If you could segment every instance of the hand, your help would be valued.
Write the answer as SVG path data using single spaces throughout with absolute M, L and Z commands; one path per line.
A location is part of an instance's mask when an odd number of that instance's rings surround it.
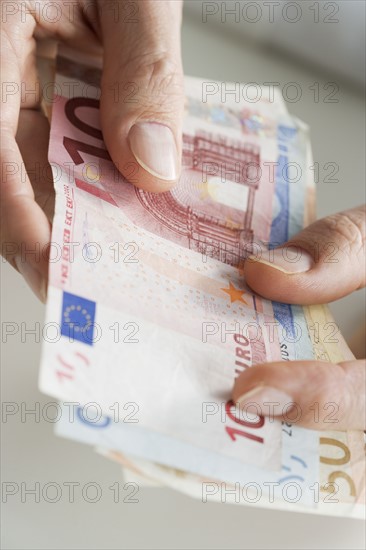
M 365 286 L 365 207 L 359 207 L 320 220 L 309 226 L 286 244 L 275 250 L 273 256 L 255 261 L 247 261 L 245 267 L 246 282 L 254 291 L 271 300 L 295 304 L 310 304 L 325 303 L 342 297 Z M 279 414 L 278 418 L 288 422 L 297 416 L 297 411 L 303 411 L 297 424 L 308 428 L 341 430 L 352 429 L 366 429 L 365 407 L 366 397 L 365 380 L 366 360 L 354 360 L 336 364 L 314 361 L 279 362 L 257 365 L 243 372 L 236 380 L 232 399 L 242 407 L 251 402 L 259 406 L 263 415 L 270 413 L 270 409 L 264 402 L 278 403 L 277 407 L 272 407 L 272 414 Z M 339 408 L 334 417 L 338 422 L 330 424 L 324 421 L 321 414 L 317 420 L 311 407 L 318 402 L 320 412 L 327 403 L 335 403 Z M 298 405 L 291 416 L 291 401 Z M 284 407 L 285 417 L 281 414 Z M 330 408 L 323 417 L 331 412 Z M 297 258 L 297 261 L 288 261 Z
M 1 52 L 2 121 L 1 130 L 1 157 L 2 171 L 1 194 L 1 236 L 2 254 L 24 277 L 37 296 L 44 302 L 46 297 L 48 266 L 48 248 L 50 240 L 54 196 L 52 178 L 47 159 L 49 133 L 48 122 L 39 109 L 41 99 L 37 87 L 37 72 L 35 60 L 36 39 L 57 39 L 76 49 L 97 55 L 104 55 L 101 103 L 101 124 L 106 145 L 113 160 L 123 175 L 125 166 L 132 162 L 139 163 L 139 186 L 150 191 L 159 192 L 168 190 L 178 180 L 181 163 L 181 127 L 184 107 L 183 78 L 180 49 L 181 1 L 136 0 L 129 2 L 108 3 L 102 0 L 79 0 L 75 3 L 59 0 L 51 3 L 19 0 L 14 2 L 4 2 L 2 7 Z M 132 83 L 137 102 L 123 102 L 120 98 L 128 83 Z

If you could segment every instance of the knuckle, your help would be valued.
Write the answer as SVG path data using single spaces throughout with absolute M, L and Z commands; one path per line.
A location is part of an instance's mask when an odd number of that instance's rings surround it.
M 350 210 L 334 214 L 317 221 L 304 230 L 294 241 L 297 246 L 307 249 L 311 252 L 314 250 L 314 246 L 318 246 L 320 253 L 325 259 L 332 258 L 332 262 L 337 262 L 341 261 L 350 262 L 354 268 L 361 267 L 357 272 L 362 272 L 365 260 L 365 239 L 366 235 L 365 216 L 365 211 L 363 207 Z
M 352 210 L 332 215 L 325 219 L 325 223 L 327 227 L 327 232 L 336 238 L 339 248 L 350 254 L 357 254 L 364 250 L 366 232 L 365 223 L 365 214 L 358 210 Z
M 121 67 L 120 72 L 124 80 L 130 76 L 136 83 L 139 88 L 141 96 L 149 103 L 153 97 L 156 103 L 162 103 L 169 97 L 169 102 L 174 102 L 174 98 L 181 100 L 183 93 L 183 71 L 179 60 L 174 60 L 167 51 L 160 51 L 155 53 L 153 52 L 145 53 L 129 60 Z
M 333 233 L 340 253 L 344 255 L 349 262 L 355 269 L 355 276 L 359 276 L 359 282 L 357 288 L 362 288 L 365 284 L 365 272 L 364 268 L 365 260 L 365 239 L 366 235 L 365 216 L 365 212 L 361 209 L 355 209 L 349 211 L 343 212 L 329 217 L 328 222 Z

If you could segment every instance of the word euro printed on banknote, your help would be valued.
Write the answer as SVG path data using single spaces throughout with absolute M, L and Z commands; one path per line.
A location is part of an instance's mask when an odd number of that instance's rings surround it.
M 202 102 L 202 80 L 187 78 L 181 179 L 171 191 L 159 194 L 145 192 L 132 184 L 139 180 L 138 165 L 132 163 L 128 182 L 112 162 L 105 147 L 99 121 L 99 106 L 101 67 L 96 60 L 62 50 L 57 58 L 54 99 L 47 109 L 52 118 L 49 157 L 53 172 L 56 197 L 51 249 L 60 250 L 60 261 L 50 262 L 46 321 L 60 327 L 60 339 L 43 343 L 40 389 L 66 403 L 79 403 L 75 417 L 64 414 L 57 428 L 58 434 L 105 448 L 105 454 L 137 464 L 146 475 L 199 498 L 202 479 L 243 485 L 254 482 L 263 490 L 269 483 L 276 487 L 273 503 L 265 498 L 258 504 L 328 513 L 361 515 L 364 481 L 363 435 L 357 432 L 322 434 L 238 410 L 229 398 L 236 375 L 257 363 L 282 359 L 311 359 L 320 356 L 334 361 L 348 358 L 350 353 L 340 334 L 337 344 L 327 344 L 310 329 L 321 318 L 330 319 L 327 308 L 305 308 L 270 302 L 254 294 L 245 284 L 243 267 L 246 257 L 286 241 L 312 217 L 311 154 L 307 126 L 289 115 L 281 99 L 238 104 L 211 98 Z M 291 501 L 281 489 L 290 482 L 299 488 L 299 498 Z M 82 413 L 91 403 L 101 414 L 92 421 Z M 314 498 L 314 486 L 318 485 L 320 498 Z

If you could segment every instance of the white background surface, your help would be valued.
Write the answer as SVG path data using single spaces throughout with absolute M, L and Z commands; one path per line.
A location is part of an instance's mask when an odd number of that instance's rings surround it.
M 84 502 L 77 489 L 75 502 L 69 504 L 66 489 L 59 503 L 35 502 L 31 495 L 22 503 L 19 494 L 9 498 L 2 508 L 2 547 L 8 549 L 51 549 L 184 548 L 326 549 L 364 548 L 364 522 L 298 514 L 197 502 L 166 489 L 141 488 L 138 494 L 139 504 L 114 503 L 110 486 L 117 481 L 123 483 L 118 466 L 97 455 L 87 446 L 55 438 L 52 424 L 42 420 L 36 423 L 31 416 L 25 422 L 17 415 L 2 424 L 2 481 L 28 484 L 56 482 L 100 483 L 103 496 L 98 504 Z M 217 29 L 186 18 L 183 30 L 183 51 L 186 74 L 222 80 L 262 83 L 268 81 L 279 81 L 282 85 L 295 81 L 303 88 L 303 97 L 299 102 L 288 105 L 290 111 L 305 120 L 311 127 L 314 159 L 322 165 L 326 162 L 337 162 L 339 166 L 339 183 L 326 184 L 321 181 L 318 186 L 318 214 L 322 216 L 364 202 L 364 150 L 365 145 L 363 96 L 361 92 L 333 74 L 327 74 L 279 56 L 271 49 L 244 40 L 223 25 Z M 2 401 L 24 402 L 29 409 L 37 402 L 42 405 L 52 400 L 38 393 L 37 380 L 41 345 L 31 334 L 22 339 L 19 333 L 2 346 Z M 2 322 L 26 323 L 27 328 L 43 321 L 44 309 L 31 294 L 18 274 L 2 263 Z M 333 305 L 333 310 L 344 333 L 347 337 L 360 325 L 363 313 L 363 295 L 359 292 Z M 335 80 L 339 83 L 338 103 L 315 103 L 309 87 L 315 82 L 322 84 Z

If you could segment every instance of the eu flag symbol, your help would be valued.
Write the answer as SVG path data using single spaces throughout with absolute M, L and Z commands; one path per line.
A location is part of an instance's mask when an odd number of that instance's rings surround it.
M 77 340 L 89 345 L 93 345 L 94 328 L 94 324 L 96 308 L 96 303 L 87 299 L 81 297 L 67 292 L 63 292 L 62 314 L 61 323 L 61 335 L 68 337 L 71 340 Z

